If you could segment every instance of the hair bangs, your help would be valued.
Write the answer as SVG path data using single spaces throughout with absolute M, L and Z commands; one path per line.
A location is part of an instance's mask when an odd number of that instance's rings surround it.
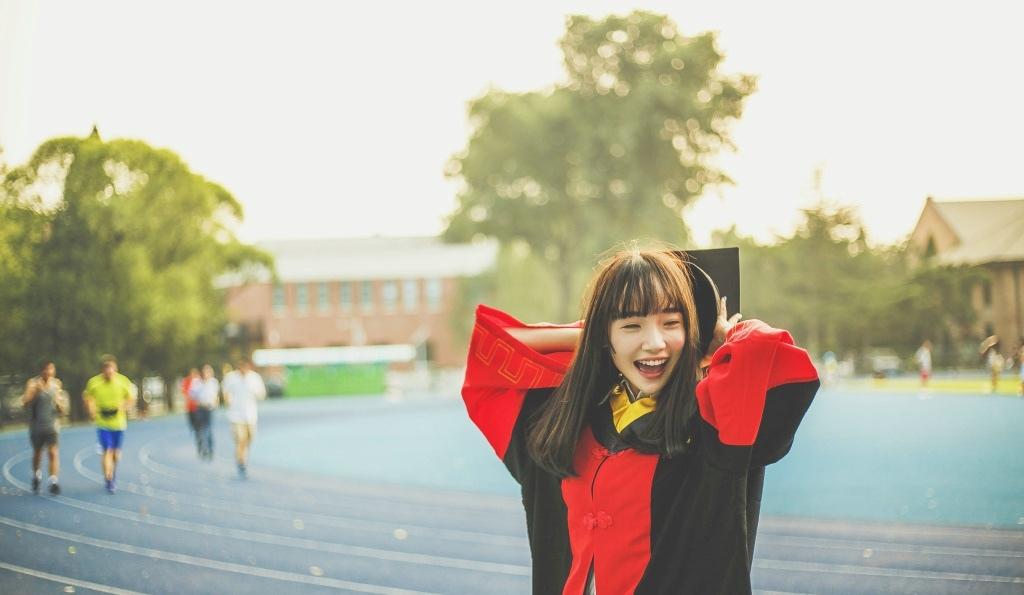
M 681 262 L 677 262 L 671 256 L 642 253 L 635 253 L 618 267 L 610 282 L 609 293 L 611 310 L 608 314 L 611 320 L 637 316 L 644 316 L 665 312 L 687 312 L 687 293 L 690 289 L 690 280 Z

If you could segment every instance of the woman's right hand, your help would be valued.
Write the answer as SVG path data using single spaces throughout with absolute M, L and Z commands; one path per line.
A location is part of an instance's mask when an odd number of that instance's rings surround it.
M 725 342 L 729 332 L 739 321 L 742 317 L 742 313 L 736 313 L 732 317 L 726 318 L 727 310 L 727 297 L 721 297 L 719 308 L 719 313 L 711 343 L 701 362 L 701 367 L 706 367 L 710 362 L 712 356 Z

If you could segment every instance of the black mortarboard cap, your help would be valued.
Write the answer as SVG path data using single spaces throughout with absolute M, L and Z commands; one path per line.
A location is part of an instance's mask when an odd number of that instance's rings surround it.
M 682 251 L 678 253 L 687 264 L 694 286 L 694 299 L 697 312 L 701 352 L 706 353 L 712 339 L 718 315 L 718 305 L 722 296 L 727 298 L 727 318 L 740 311 L 740 288 L 739 251 L 738 247 Z

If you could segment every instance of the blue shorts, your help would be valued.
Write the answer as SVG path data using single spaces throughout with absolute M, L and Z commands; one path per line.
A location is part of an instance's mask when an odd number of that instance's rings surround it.
M 119 450 L 122 446 L 124 434 L 123 430 L 98 429 L 98 437 L 101 448 L 105 451 L 110 450 Z

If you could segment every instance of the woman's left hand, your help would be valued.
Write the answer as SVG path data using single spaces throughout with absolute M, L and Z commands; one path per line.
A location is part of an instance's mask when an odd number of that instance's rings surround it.
M 743 314 L 737 313 L 726 319 L 727 310 L 726 306 L 727 300 L 726 296 L 720 299 L 719 313 L 713 337 L 708 349 L 701 362 L 702 367 L 709 365 L 711 358 L 715 351 L 725 343 L 728 333 L 739 321 Z

